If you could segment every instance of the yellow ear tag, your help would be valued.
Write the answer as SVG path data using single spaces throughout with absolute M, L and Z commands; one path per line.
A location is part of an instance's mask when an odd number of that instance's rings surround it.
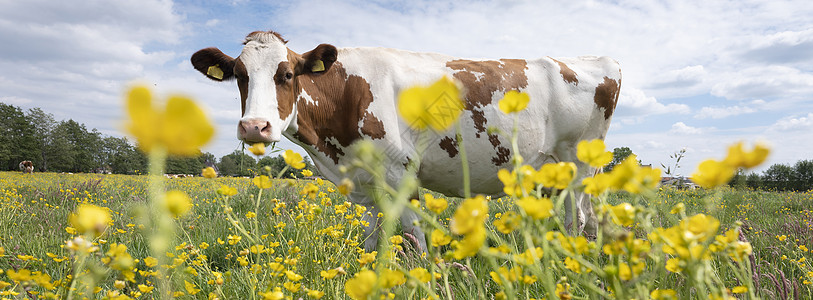
M 217 79 L 222 80 L 224 75 L 223 71 L 220 69 L 218 65 L 212 65 L 214 66 L 210 66 L 207 71 L 207 75 Z
M 318 60 L 316 61 L 315 61 L 312 67 L 312 72 L 318 72 L 325 71 L 325 67 L 323 61 L 319 60 Z

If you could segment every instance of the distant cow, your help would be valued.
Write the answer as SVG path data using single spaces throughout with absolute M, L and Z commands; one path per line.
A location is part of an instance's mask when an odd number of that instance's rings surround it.
M 33 173 L 34 169 L 34 166 L 32 162 L 30 161 L 21 161 L 19 165 L 20 171 L 22 171 L 24 173 Z
M 377 217 L 379 211 L 364 185 L 372 177 L 361 169 L 352 174 L 341 174 L 338 166 L 349 164 L 348 147 L 357 140 L 369 140 L 380 149 L 386 149 L 386 182 L 396 187 L 415 153 L 420 132 L 411 129 L 397 114 L 399 92 L 414 85 L 427 85 L 444 76 L 456 79 L 463 85 L 465 109 L 460 118 L 462 136 L 469 160 L 472 192 L 500 196 L 504 188 L 497 176 L 498 170 L 511 167 L 511 141 L 497 132 L 512 132 L 514 118 L 499 111 L 497 103 L 509 90 L 529 93 L 531 101 L 526 109 L 518 114 L 520 130 L 519 153 L 527 164 L 538 167 L 545 163 L 567 161 L 575 163 L 579 169 L 577 181 L 594 173 L 593 168 L 577 160 L 576 145 L 581 140 L 604 139 L 619 95 L 621 76 L 619 64 L 608 57 L 472 60 L 431 53 L 421 53 L 385 48 L 337 48 L 328 44 L 321 44 L 311 51 L 299 54 L 287 48 L 286 41 L 277 32 L 252 32 L 246 37 L 241 54 L 234 59 L 215 48 L 202 49 L 191 56 L 193 67 L 211 79 L 218 81 L 236 79 L 241 98 L 242 116 L 237 126 L 238 138 L 248 143 L 279 141 L 282 135 L 304 148 L 325 177 L 336 184 L 346 175 L 360 188 L 351 193 L 350 200 L 368 207 L 365 250 L 375 250 L 378 238 Z M 418 176 L 422 186 L 452 196 L 463 196 L 462 166 L 454 129 L 438 133 L 438 139 L 429 145 L 420 161 Z M 575 195 L 577 221 L 576 230 L 596 234 L 596 221 L 589 198 L 583 192 Z M 408 208 L 401 217 L 402 230 L 415 236 L 424 251 L 426 247 L 425 234 L 413 223 L 418 217 Z M 565 217 L 568 224 L 573 222 L 570 201 L 567 201 Z

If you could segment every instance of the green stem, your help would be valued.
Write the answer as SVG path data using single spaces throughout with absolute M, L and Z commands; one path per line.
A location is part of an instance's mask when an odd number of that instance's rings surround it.
M 165 188 L 163 176 L 167 151 L 164 147 L 154 147 L 149 154 L 149 175 L 150 202 L 151 224 L 150 248 L 153 256 L 158 260 L 158 264 L 157 268 L 158 276 L 156 276 L 159 299 L 170 299 L 170 283 L 167 279 L 167 275 L 168 271 L 166 267 L 167 263 L 166 252 L 169 249 L 173 239 L 175 230 L 173 220 L 165 210 L 161 208 L 165 195 Z
M 461 129 L 460 123 L 458 122 L 455 127 L 456 129 L 456 140 L 458 144 L 459 152 L 462 164 L 463 180 L 464 194 L 465 198 L 471 198 L 470 178 L 470 174 L 468 161 L 466 152 L 464 142 L 462 138 Z

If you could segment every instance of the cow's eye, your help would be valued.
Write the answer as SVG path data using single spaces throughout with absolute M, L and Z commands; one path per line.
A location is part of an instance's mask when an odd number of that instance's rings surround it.
M 285 79 L 287 80 L 291 80 L 293 78 L 293 74 L 292 72 L 289 72 L 285 73 Z

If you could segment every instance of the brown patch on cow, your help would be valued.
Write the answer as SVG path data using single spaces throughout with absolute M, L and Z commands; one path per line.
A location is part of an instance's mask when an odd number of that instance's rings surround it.
M 506 92 L 510 90 L 518 90 L 527 86 L 527 77 L 524 71 L 527 67 L 526 61 L 518 59 L 502 59 L 498 61 L 482 61 L 462 60 L 447 61 L 446 66 L 451 69 L 455 70 L 454 77 L 464 84 L 465 90 L 466 109 L 470 110 L 475 107 L 482 107 L 492 103 L 492 96 L 496 91 Z
M 503 164 L 508 162 L 511 154 L 509 149 L 506 148 L 501 146 L 495 147 L 496 151 L 496 156 L 492 157 L 492 161 L 496 166 L 500 166 Z
M 241 101 L 241 116 L 245 114 L 246 103 L 248 88 L 249 77 L 245 66 L 241 59 L 237 58 L 235 64 L 233 71 L 234 75 L 237 80 L 238 88 L 240 93 Z
M 484 113 L 481 109 L 472 108 L 471 111 L 472 115 L 472 119 L 474 123 L 474 126 L 476 130 L 475 134 L 478 139 L 480 137 L 480 133 L 485 132 L 486 128 L 485 126 L 487 122 L 485 118 Z
M 577 74 L 565 64 L 562 62 L 552 58 L 550 58 L 554 61 L 560 66 L 560 73 L 565 81 L 569 83 L 574 83 L 572 84 L 578 85 L 578 81 Z
M 279 63 L 273 79 L 276 85 L 277 99 L 277 106 L 280 118 L 284 120 L 292 113 L 294 104 L 299 91 L 293 81 L 293 70 L 290 63 L 287 60 Z
M 458 154 L 457 141 L 451 137 L 447 136 L 440 140 L 440 141 L 439 145 L 441 149 L 445 150 L 448 154 L 450 158 L 454 157 Z
M 463 84 L 465 91 L 465 109 L 471 111 L 474 125 L 476 138 L 480 138 L 480 134 L 487 130 L 487 120 L 484 114 L 483 107 L 493 103 L 493 97 L 496 92 L 504 93 L 511 90 L 520 90 L 528 86 L 526 71 L 527 67 L 527 61 L 518 59 L 501 59 L 497 60 L 481 61 L 463 60 L 454 60 L 446 63 L 447 67 L 456 71 L 453 76 Z M 510 149 L 500 146 L 499 139 L 489 134 L 489 140 L 495 148 L 496 156 L 492 158 L 492 162 L 498 166 L 508 162 L 510 155 Z
M 594 97 L 594 101 L 597 106 L 604 109 L 604 116 L 605 120 L 611 117 L 616 106 L 619 95 L 620 85 L 619 81 L 611 79 L 608 77 L 604 77 L 604 81 L 596 87 L 596 92 Z
M 340 62 L 336 62 L 331 68 L 324 72 L 306 74 L 296 77 L 296 84 L 316 102 L 312 104 L 305 101 L 298 101 L 297 105 L 298 113 L 297 117 L 299 128 L 295 137 L 304 143 L 314 146 L 318 150 L 338 163 L 339 157 L 345 155 L 340 147 L 346 147 L 365 136 L 375 139 L 383 138 L 386 133 L 382 122 L 367 109 L 374 99 L 369 84 L 364 78 L 354 75 L 347 75 Z
M 489 134 L 488 136 L 489 140 L 493 147 L 498 147 L 501 143 L 497 134 Z

